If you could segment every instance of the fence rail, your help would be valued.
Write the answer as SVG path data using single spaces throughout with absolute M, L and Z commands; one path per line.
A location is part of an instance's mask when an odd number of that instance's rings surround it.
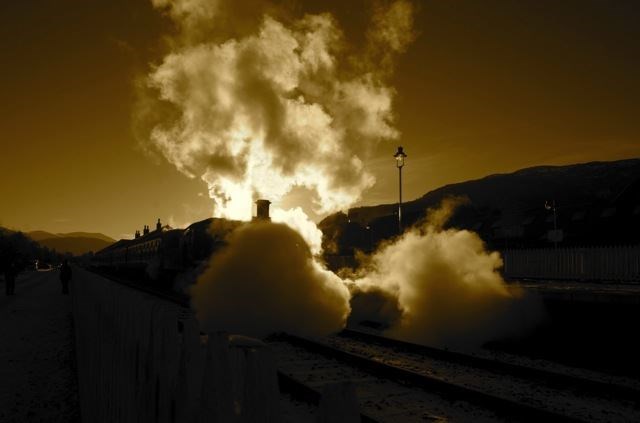
M 76 347 L 82 421 L 93 422 L 156 422 L 171 423 L 175 422 L 196 423 L 207 421 L 253 422 L 279 422 L 277 375 L 274 356 L 266 344 L 251 339 L 218 334 L 202 335 L 197 321 L 189 310 L 139 291 L 115 283 L 78 269 L 78 274 L 72 282 L 72 298 L 76 337 Z
M 504 276 L 510 278 L 550 279 L 567 280 L 594 281 L 629 282 L 640 282 L 640 246 L 606 246 L 602 247 L 565 248 L 505 250 L 501 252 L 504 262 L 503 271 Z

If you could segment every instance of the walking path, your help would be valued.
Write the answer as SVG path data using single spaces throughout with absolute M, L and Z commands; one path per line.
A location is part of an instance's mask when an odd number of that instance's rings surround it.
M 0 283 L 0 422 L 6 423 L 21 422 L 79 422 L 76 373 L 75 368 L 73 323 L 71 309 L 71 297 L 62 295 L 58 271 L 32 271 L 21 274 L 16 281 L 15 296 L 4 296 L 4 281 Z

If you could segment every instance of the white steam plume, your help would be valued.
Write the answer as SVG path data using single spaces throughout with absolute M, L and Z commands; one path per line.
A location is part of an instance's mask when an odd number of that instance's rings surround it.
M 234 230 L 228 241 L 228 246 L 213 256 L 206 270 L 192 289 L 193 303 L 205 331 L 223 330 L 261 337 L 277 330 L 304 335 L 324 335 L 338 331 L 344 327 L 349 311 L 349 291 L 345 285 L 335 274 L 320 267 L 314 259 L 308 246 L 300 234 L 282 223 L 256 222 Z
M 344 209 L 360 199 L 362 192 L 374 184 L 374 177 L 363 169 L 363 161 L 378 141 L 399 137 L 393 125 L 392 103 L 394 91 L 386 82 L 392 71 L 393 57 L 411 41 L 411 3 L 401 0 L 374 9 L 367 45 L 356 58 L 331 14 L 306 15 L 293 20 L 270 2 L 236 2 L 221 0 L 153 0 L 153 5 L 165 11 L 176 23 L 178 32 L 170 44 L 172 51 L 146 77 L 147 96 L 141 99 L 142 113 L 163 111 L 162 117 L 154 123 L 149 135 L 150 145 L 186 175 L 206 181 L 216 216 L 249 221 L 254 199 L 265 198 L 276 203 L 297 186 L 313 192 L 315 212 L 322 214 Z M 299 207 L 288 210 L 271 210 L 274 223 L 254 223 L 235 231 L 225 249 L 214 255 L 192 290 L 193 303 L 206 330 L 222 329 L 260 336 L 277 330 L 319 335 L 342 329 L 349 313 L 349 292 L 343 281 L 314 260 L 321 252 L 322 233 Z
M 313 223 L 300 207 L 287 210 L 275 209 L 271 215 L 274 222 L 283 223 L 295 230 L 304 238 L 314 256 L 319 256 L 322 252 L 322 232 L 314 222 Z
M 508 288 L 498 271 L 503 264 L 498 252 L 487 252 L 483 242 L 476 233 L 465 230 L 443 229 L 443 225 L 451 214 L 458 201 L 444 201 L 440 208 L 431 211 L 423 225 L 410 229 L 398 240 L 382 247 L 372 258 L 366 269 L 352 283 L 354 319 L 369 319 L 386 321 L 390 325 L 389 334 L 400 338 L 422 343 L 461 347 L 476 347 L 492 339 L 527 329 L 538 319 L 540 312 L 539 305 L 532 299 L 521 301 L 524 294 Z
M 321 214 L 347 208 L 359 199 L 363 191 L 374 184 L 374 177 L 363 169 L 363 160 L 379 140 L 397 138 L 398 132 L 393 126 L 392 102 L 394 91 L 386 82 L 391 66 L 393 53 L 402 51 L 411 38 L 411 5 L 405 1 L 397 1 L 387 9 L 375 9 L 373 21 L 376 36 L 369 35 L 369 46 L 361 61 L 348 56 L 347 45 L 335 20 L 330 14 L 308 15 L 285 24 L 268 15 L 264 16 L 256 32 L 236 38 L 208 41 L 186 36 L 174 43 L 172 52 L 147 76 L 147 87 L 156 93 L 159 103 L 173 112 L 173 119 L 154 125 L 150 135 L 151 145 L 185 174 L 203 179 L 208 185 L 216 216 L 247 220 L 251 217 L 251 201 L 261 197 L 276 202 L 296 186 L 308 188 L 315 194 L 315 211 Z M 216 28 L 218 14 L 230 9 L 225 1 L 183 0 L 154 0 L 154 5 L 167 11 L 184 33 L 194 34 L 203 27 Z M 383 52 L 384 66 L 370 58 Z
M 272 3 L 258 0 L 151 0 L 175 21 L 178 33 L 169 44 L 172 50 L 145 78 L 146 96 L 141 99 L 142 113 L 163 113 L 149 133 L 149 145 L 185 174 L 206 181 L 216 216 L 250 220 L 253 200 L 263 197 L 276 203 L 297 186 L 310 190 L 314 194 L 316 212 L 322 214 L 345 209 L 359 200 L 363 192 L 375 183 L 373 176 L 364 170 L 363 162 L 378 141 L 397 139 L 392 106 L 395 90 L 388 84 L 397 54 L 404 52 L 413 38 L 413 7 L 408 0 L 387 1 L 374 8 L 364 47 L 357 49 L 349 45 L 332 14 L 319 14 L 293 18 Z M 514 297 L 496 271 L 502 263 L 497 253 L 487 253 L 481 240 L 472 232 L 441 229 L 451 207 L 446 206 L 421 227 L 413 229 L 375 254 L 369 267 L 358 278 L 346 283 L 321 267 L 313 257 L 321 252 L 321 233 L 300 208 L 272 211 L 274 221 L 288 224 L 255 223 L 237 230 L 223 250 L 213 256 L 192 290 L 193 304 L 206 330 L 224 329 L 259 336 L 275 331 L 320 335 L 341 329 L 350 311 L 348 284 L 352 289 L 353 320 L 374 313 L 390 322 L 392 334 L 417 341 L 445 344 L 478 344 L 511 328 L 506 322 L 513 311 Z

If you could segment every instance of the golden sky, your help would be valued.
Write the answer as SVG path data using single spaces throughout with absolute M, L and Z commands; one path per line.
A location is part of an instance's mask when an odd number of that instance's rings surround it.
M 396 201 L 397 175 L 392 156 L 399 142 L 409 155 L 404 170 L 405 198 L 411 199 L 442 185 L 529 166 L 640 157 L 640 43 L 640 7 L 636 1 L 559 1 L 415 1 L 415 39 L 398 58 L 390 84 L 396 90 L 393 111 L 400 140 L 381 142 L 364 166 L 377 177 L 377 185 L 364 192 L 362 204 Z M 0 82 L 0 226 L 24 230 L 40 229 L 54 232 L 99 231 L 118 239 L 160 219 L 178 226 L 210 216 L 212 204 L 203 181 L 186 177 L 160 155 L 146 154 L 133 132 L 137 82 L 162 60 L 168 50 L 167 36 L 175 32 L 174 23 L 145 0 L 57 1 L 0 2 L 0 53 L 3 61 Z M 371 1 L 292 1 L 294 13 L 332 11 L 348 41 L 357 44 L 365 37 Z

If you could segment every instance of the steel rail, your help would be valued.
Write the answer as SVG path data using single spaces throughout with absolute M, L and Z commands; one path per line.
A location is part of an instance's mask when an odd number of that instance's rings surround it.
M 424 355 L 436 359 L 460 364 L 527 379 L 546 383 L 552 386 L 566 388 L 581 392 L 594 394 L 601 396 L 627 399 L 633 402 L 640 403 L 640 391 L 627 386 L 536 368 L 472 355 L 408 342 L 345 328 L 338 336 L 402 349 L 408 352 Z
M 276 338 L 321 354 L 327 357 L 336 359 L 359 368 L 375 376 L 407 384 L 444 395 L 446 399 L 463 400 L 485 408 L 509 419 L 528 422 L 552 421 L 573 422 L 583 422 L 580 419 L 515 401 L 461 385 L 436 377 L 419 373 L 373 360 L 364 356 L 343 350 L 321 342 L 297 336 L 286 334 L 279 334 Z

